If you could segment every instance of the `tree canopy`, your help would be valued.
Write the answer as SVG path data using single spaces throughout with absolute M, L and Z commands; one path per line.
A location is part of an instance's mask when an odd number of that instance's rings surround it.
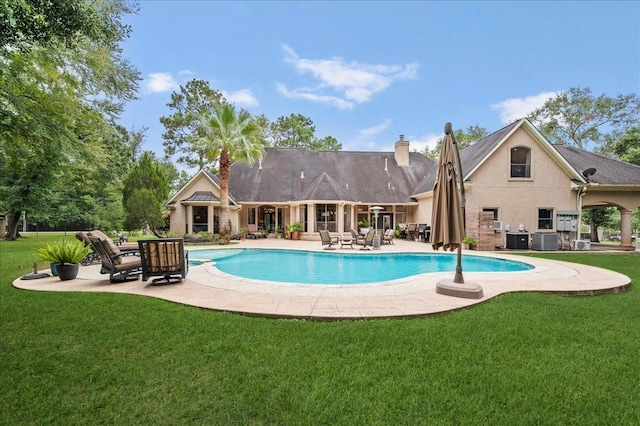
M 454 136 L 459 150 L 460 150 L 486 137 L 489 133 L 486 129 L 477 125 L 468 126 L 466 130 L 458 129 L 454 131 Z M 443 138 L 439 138 L 436 145 L 432 150 L 426 150 L 425 155 L 435 161 L 439 159 L 440 151 L 442 146 Z
M 162 135 L 165 152 L 165 158 L 170 158 L 177 154 L 176 162 L 191 168 L 195 167 L 199 169 L 212 168 L 216 165 L 217 158 L 207 157 L 205 152 L 196 148 L 197 141 L 203 137 L 200 118 L 204 114 L 208 114 L 213 108 L 215 104 L 227 102 L 220 91 L 212 89 L 206 80 L 193 79 L 184 86 L 180 86 L 179 91 L 171 93 L 171 101 L 166 105 L 174 112 L 170 115 L 161 117 L 160 122 L 165 126 L 165 131 Z
M 271 146 L 281 148 L 306 148 L 316 151 L 338 151 L 342 149 L 342 145 L 334 138 L 330 136 L 322 138 L 317 138 L 315 134 L 315 127 L 311 119 L 300 114 L 292 114 L 287 117 L 282 116 L 268 125 L 267 138 Z
M 0 14 L 11 19 L 0 30 L 4 42 L 0 49 L 0 209 L 9 212 L 8 239 L 16 239 L 17 225 L 22 210 L 39 217 L 50 217 L 58 208 L 54 197 L 78 169 L 100 170 L 109 165 L 112 145 L 122 143 L 115 121 L 125 102 L 135 98 L 139 74 L 120 54 L 119 42 L 128 35 L 128 27 L 121 23 L 122 14 L 133 12 L 131 5 L 124 0 L 86 2 L 78 1 L 68 2 L 73 6 L 69 16 L 55 18 L 66 13 L 66 2 L 32 1 L 15 2 L 0 1 Z M 48 29 L 42 33 L 37 31 L 38 25 L 45 25 Z M 34 8 L 36 16 L 25 13 Z M 75 197 L 64 202 L 77 202 Z M 15 34 L 5 35 L 15 29 Z
M 601 146 L 607 141 L 607 136 L 614 132 L 623 132 L 629 127 L 637 124 L 640 120 L 640 100 L 635 93 L 626 95 L 620 94 L 614 97 L 603 94 L 594 97 L 590 88 L 582 88 L 576 87 L 561 93 L 545 102 L 542 106 L 531 113 L 528 118 L 552 143 L 563 144 L 572 144 L 581 149 L 587 149 L 591 143 L 597 147 Z

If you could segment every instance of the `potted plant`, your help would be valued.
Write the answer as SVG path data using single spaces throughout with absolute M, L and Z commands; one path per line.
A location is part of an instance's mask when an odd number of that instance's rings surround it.
M 299 240 L 299 233 L 302 232 L 303 228 L 302 224 L 299 222 L 294 222 L 287 225 L 287 229 L 290 235 L 292 240 Z
M 468 249 L 477 245 L 477 240 L 470 236 L 465 236 L 465 237 L 462 241 L 463 247 L 464 249 Z
M 42 260 L 47 261 L 55 265 L 58 275 L 61 280 L 67 280 L 76 279 L 78 272 L 80 263 L 91 251 L 90 247 L 85 246 L 82 242 L 74 240 L 70 241 L 65 239 L 60 242 L 53 242 L 42 248 L 36 250 Z
M 366 234 L 370 228 L 370 221 L 366 218 L 364 218 L 357 222 L 359 228 L 360 234 L 365 235 L 367 235 Z

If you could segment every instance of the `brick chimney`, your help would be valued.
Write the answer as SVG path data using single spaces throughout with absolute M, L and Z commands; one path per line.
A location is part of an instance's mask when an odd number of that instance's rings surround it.
M 395 160 L 398 166 L 409 166 L 409 141 L 404 141 L 404 134 L 399 135 L 399 140 L 395 144 Z

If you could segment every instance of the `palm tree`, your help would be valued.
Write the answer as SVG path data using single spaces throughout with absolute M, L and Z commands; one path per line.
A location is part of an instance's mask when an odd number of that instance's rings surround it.
M 218 160 L 220 183 L 220 202 L 221 206 L 220 219 L 220 235 L 225 243 L 229 243 L 231 235 L 229 209 L 229 174 L 231 165 L 235 162 L 244 162 L 252 165 L 256 159 L 261 159 L 264 152 L 264 145 L 262 137 L 262 129 L 249 112 L 243 109 L 236 111 L 235 105 L 226 103 L 215 103 L 212 112 L 200 116 L 200 128 L 203 135 L 197 143 L 196 149 L 203 149 L 211 159 L 219 156 Z

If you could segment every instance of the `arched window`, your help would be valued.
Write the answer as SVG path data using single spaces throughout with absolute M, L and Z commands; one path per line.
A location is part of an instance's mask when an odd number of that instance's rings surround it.
M 526 147 L 516 147 L 511 149 L 510 170 L 510 178 L 531 178 L 531 149 Z

